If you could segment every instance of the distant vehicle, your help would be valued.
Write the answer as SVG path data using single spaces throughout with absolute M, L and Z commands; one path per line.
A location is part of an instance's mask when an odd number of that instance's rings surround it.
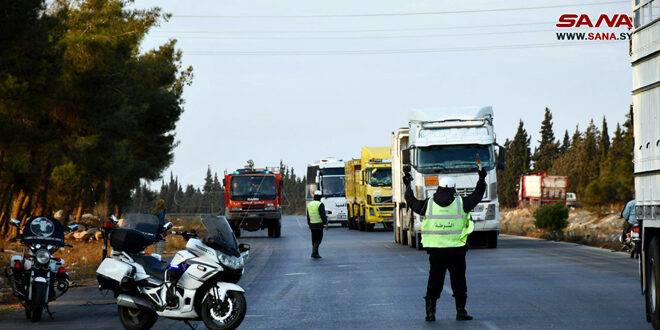
M 395 240 L 399 237 L 398 242 L 414 247 L 421 248 L 421 216 L 407 210 L 403 196 L 405 189 L 402 180 L 405 171 L 409 171 L 414 179 L 412 183 L 416 198 L 423 199 L 430 198 L 437 188 L 439 175 L 454 177 L 457 183 L 456 190 L 462 196 L 466 196 L 473 191 L 478 179 L 477 154 L 488 173 L 486 178 L 487 188 L 482 201 L 470 214 L 475 223 L 475 230 L 470 236 L 470 240 L 482 241 L 491 248 L 496 248 L 500 227 L 496 169 L 503 169 L 505 149 L 497 146 L 493 123 L 493 111 L 490 105 L 480 107 L 449 107 L 410 111 L 408 127 L 399 129 L 392 137 L 393 183 L 397 210 L 394 214 L 395 218 Z
M 378 224 L 382 224 L 386 230 L 392 229 L 393 213 L 392 193 L 391 186 L 392 182 L 391 155 L 389 147 L 362 147 L 361 158 L 351 160 L 345 163 L 346 185 L 346 196 L 349 218 L 349 228 L 364 231 L 371 231 Z
M 307 165 L 306 187 L 306 204 L 313 200 L 314 192 L 319 189 L 322 193 L 321 201 L 324 205 L 329 224 L 330 223 L 338 223 L 345 227 L 348 219 L 347 215 L 345 191 L 345 181 L 344 164 L 342 159 L 327 157 L 319 160 Z
M 545 173 L 533 173 L 520 176 L 520 180 L 518 196 L 518 207 L 535 206 L 542 206 L 559 203 L 566 204 L 567 200 L 567 195 L 566 191 L 568 180 L 566 176 L 549 176 Z
M 75 231 L 79 225 L 72 225 L 65 229 L 57 219 L 44 216 L 32 216 L 21 230 L 20 221 L 16 219 L 11 219 L 10 224 L 18 229 L 19 234 L 9 241 L 19 240 L 23 246 L 23 252 L 19 255 L 11 255 L 9 265 L 5 272 L 14 295 L 19 299 L 25 310 L 25 316 L 33 322 L 40 322 L 44 308 L 52 318 L 48 304 L 65 293 L 69 287 L 69 276 L 64 266 L 64 259 L 52 256 L 60 247 L 73 247 L 65 243 L 64 239 L 65 231 Z
M 567 192 L 566 195 L 566 206 L 573 207 L 579 207 L 580 205 L 578 201 L 577 200 L 576 194 L 571 192 Z
M 645 296 L 647 321 L 652 322 L 654 329 L 660 329 L 660 194 L 659 186 L 660 176 L 660 134 L 658 118 L 660 118 L 660 75 L 656 74 L 660 58 L 660 13 L 656 10 L 650 11 L 657 6 L 657 1 L 641 0 L 632 2 L 634 28 L 631 39 L 630 48 L 632 67 L 632 118 L 634 137 L 633 162 L 634 168 L 635 206 L 636 218 L 642 224 L 642 249 L 640 261 L 640 270 L 643 292 Z
M 268 237 L 280 237 L 281 231 L 282 181 L 279 167 L 255 168 L 253 161 L 249 161 L 246 167 L 229 173 L 225 172 L 223 183 L 225 187 L 225 215 L 237 238 L 241 236 L 241 230 L 253 231 L 268 229 Z

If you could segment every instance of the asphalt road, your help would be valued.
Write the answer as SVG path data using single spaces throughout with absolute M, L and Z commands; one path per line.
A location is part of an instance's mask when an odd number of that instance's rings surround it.
M 625 254 L 571 244 L 506 236 L 501 236 L 499 249 L 472 249 L 467 254 L 468 310 L 476 319 L 472 321 L 455 322 L 455 309 L 447 278 L 444 292 L 438 303 L 437 322 L 424 322 L 424 297 L 428 270 L 428 258 L 425 253 L 393 243 L 392 232 L 361 232 L 340 228 L 332 228 L 326 232 L 320 251 L 323 260 L 309 259 L 311 251 L 310 235 L 303 217 L 284 217 L 282 238 L 268 239 L 265 231 L 244 234 L 240 241 L 252 244 L 252 252 L 240 284 L 247 292 L 248 311 L 241 329 L 356 329 L 414 329 L 418 328 L 503 329 L 649 329 L 650 325 L 645 322 L 643 298 L 640 293 L 636 262 L 628 258 Z M 95 287 L 73 289 L 51 306 L 56 320 L 50 320 L 47 315 L 39 325 L 28 322 L 21 311 L 0 314 L 0 329 L 19 329 L 23 327 L 50 329 L 117 329 L 121 327 L 111 296 L 103 297 Z M 160 318 L 155 329 L 187 329 L 184 323 Z M 202 322 L 195 322 L 196 327 L 203 328 Z

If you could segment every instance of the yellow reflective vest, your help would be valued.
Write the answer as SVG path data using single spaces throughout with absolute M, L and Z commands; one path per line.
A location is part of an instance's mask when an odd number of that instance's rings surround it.
M 451 204 L 445 207 L 440 206 L 434 202 L 432 196 L 428 201 L 425 217 L 422 223 L 422 245 L 426 248 L 439 248 L 460 247 L 466 244 L 467 237 L 474 229 L 474 223 L 470 219 L 470 214 L 463 211 L 462 202 L 462 198 L 458 195 Z
M 319 201 L 312 201 L 307 204 L 307 212 L 310 220 L 310 224 L 321 223 L 323 223 L 319 210 L 319 208 L 322 203 Z

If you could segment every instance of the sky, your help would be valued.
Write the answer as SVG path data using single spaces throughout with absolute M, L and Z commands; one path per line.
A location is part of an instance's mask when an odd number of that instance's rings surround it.
M 257 167 L 278 165 L 281 159 L 302 177 L 308 163 L 323 157 L 358 158 L 362 146 L 389 146 L 392 132 L 406 124 L 409 109 L 467 105 L 493 105 L 496 138 L 500 144 L 514 136 L 519 120 L 523 121 L 535 146 L 545 107 L 552 111 L 556 138 L 562 138 L 566 129 L 571 136 L 577 124 L 583 131 L 593 117 L 599 127 L 604 115 L 612 133 L 617 122 L 623 122 L 631 101 L 631 72 L 627 41 L 558 41 L 555 32 L 628 32 L 626 28 L 559 28 L 555 26 L 561 14 L 588 14 L 594 21 L 601 14 L 631 14 L 630 1 L 584 0 L 528 1 L 476 0 L 452 1 L 355 0 L 201 1 L 137 1 L 133 6 L 139 8 L 160 7 L 173 18 L 151 31 L 143 43 L 142 52 L 174 38 L 183 53 L 183 66 L 193 65 L 194 78 L 183 94 L 185 110 L 176 128 L 177 145 L 172 165 L 162 175 L 167 178 L 171 170 L 182 184 L 201 186 L 208 166 L 219 175 L 243 166 L 251 158 Z

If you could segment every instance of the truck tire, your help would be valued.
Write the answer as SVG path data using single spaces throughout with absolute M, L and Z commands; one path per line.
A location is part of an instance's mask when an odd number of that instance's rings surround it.
M 360 216 L 358 220 L 358 230 L 360 231 L 364 231 L 366 230 L 366 226 L 365 220 L 363 216 Z
M 281 236 L 281 219 L 278 219 L 276 223 L 275 224 L 273 232 L 273 237 L 276 238 L 280 238 Z
M 497 231 L 490 231 L 492 232 L 488 232 L 487 241 L 487 246 L 489 249 L 496 248 L 497 248 L 499 232 Z
M 267 229 L 268 233 L 268 237 L 270 238 L 274 237 L 274 226 L 275 228 L 274 223 L 273 225 L 272 223 L 268 225 Z
M 365 230 L 368 232 L 372 232 L 374 230 L 375 224 L 371 223 L 367 223 L 365 220 Z
M 658 286 L 660 283 L 660 243 L 657 237 L 654 237 L 651 241 L 648 248 L 648 257 L 646 262 L 647 286 L 645 295 L 646 301 L 646 305 L 650 320 L 655 330 L 660 329 L 660 308 L 658 308 L 660 297 L 660 287 Z
M 408 245 L 407 234 L 408 236 L 407 230 L 403 229 L 403 227 L 400 228 L 401 232 L 400 236 L 401 238 L 401 245 Z

